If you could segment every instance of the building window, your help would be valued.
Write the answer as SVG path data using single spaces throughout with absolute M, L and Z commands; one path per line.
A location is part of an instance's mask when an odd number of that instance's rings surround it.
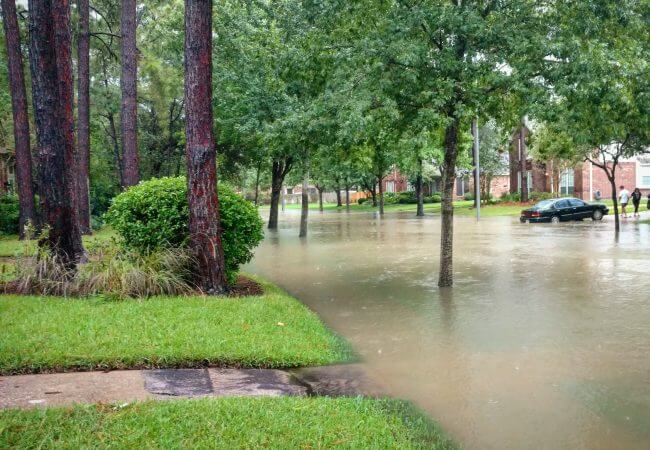
M 650 164 L 641 164 L 640 167 L 640 174 L 641 186 L 644 187 L 650 187 Z
M 389 193 L 394 193 L 395 191 L 395 182 L 393 181 L 387 181 L 386 184 L 386 192 Z
M 532 191 L 533 183 L 532 184 L 533 179 L 532 175 L 532 171 L 527 171 L 526 174 L 526 181 L 528 193 Z M 518 180 L 519 192 L 521 193 L 522 188 L 523 184 L 521 182 L 521 173 L 520 170 L 517 174 Z
M 572 195 L 574 192 L 574 171 L 571 169 L 567 169 L 561 174 L 560 185 L 560 195 Z

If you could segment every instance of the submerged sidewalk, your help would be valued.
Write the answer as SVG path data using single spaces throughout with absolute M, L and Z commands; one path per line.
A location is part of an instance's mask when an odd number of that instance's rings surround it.
M 26 408 L 69 405 L 76 403 L 125 403 L 150 399 L 238 396 L 364 396 L 377 397 L 387 395 L 387 391 L 377 379 L 369 374 L 360 364 L 337 365 L 286 370 L 264 369 L 223 369 L 217 368 L 189 369 L 126 370 L 103 372 L 82 372 L 5 376 L 0 377 L 0 408 Z

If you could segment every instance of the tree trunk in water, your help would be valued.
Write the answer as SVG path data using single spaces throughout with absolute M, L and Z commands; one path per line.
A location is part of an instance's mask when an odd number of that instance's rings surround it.
M 424 207 L 423 188 L 422 165 L 422 159 L 418 159 L 418 173 L 416 177 L 416 186 L 415 184 L 416 193 L 417 209 L 416 216 L 420 217 L 424 217 Z
M 261 162 L 257 167 L 254 196 L 254 202 L 255 206 L 258 206 L 259 192 L 259 185 L 261 166 Z
M 346 206 L 346 210 L 349 211 L 350 207 L 350 201 L 349 186 L 346 186 L 345 189 Z
M 38 226 L 37 221 L 32 178 L 32 159 L 30 145 L 30 135 L 23 62 L 20 46 L 20 36 L 14 0 L 1 0 L 7 55 L 8 76 L 12 105 L 14 141 L 15 145 L 16 177 L 17 190 L 19 198 L 19 229 L 20 239 L 25 239 L 25 227 L 27 223 Z
M 84 254 L 75 203 L 76 184 L 74 150 L 73 87 L 71 50 L 70 10 L 68 0 L 30 0 L 29 5 L 29 41 L 33 99 L 39 157 L 39 180 L 44 224 L 49 226 L 49 234 L 38 243 L 48 248 L 57 262 L 72 272 Z
M 528 188 L 527 165 L 527 159 L 525 139 L 525 133 L 523 125 L 520 130 L 519 136 L 520 142 L 521 158 L 520 162 L 521 184 L 520 191 L 521 189 L 521 202 L 528 202 L 529 198 Z
M 78 85 L 77 118 L 78 122 L 77 133 L 77 203 L 80 229 L 83 234 L 91 234 L 89 192 L 90 146 L 89 126 L 90 116 L 89 110 L 90 106 L 89 82 L 89 0 L 78 0 L 77 6 L 79 19 L 77 39 L 78 47 L 77 55 L 78 77 L 77 81 Z
M 379 194 L 379 211 L 380 215 L 384 215 L 384 206 L 383 183 L 383 179 L 382 177 L 378 177 L 379 183 L 378 182 Z
M 338 185 L 336 189 L 337 207 L 342 207 L 342 202 L 340 188 Z
M 377 190 L 376 186 L 372 189 L 370 190 L 372 198 L 372 206 L 376 208 L 378 206 L 377 195 Z
M 318 191 L 319 201 L 319 211 L 322 212 L 324 211 L 323 204 L 323 195 L 324 187 L 317 187 Z
M 442 201 L 440 265 L 438 287 L 449 287 L 453 285 L 453 194 L 456 175 L 455 171 L 457 158 L 458 146 L 459 120 L 455 118 L 451 124 L 446 127 L 445 134 L 445 151 L 442 175 Z
M 139 182 L 139 160 L 137 148 L 137 58 L 136 35 L 136 0 L 122 0 L 121 19 L 121 52 L 122 63 L 121 86 L 122 95 L 121 112 L 122 154 L 123 173 L 122 184 L 123 189 L 135 185 Z
M 268 224 L 268 229 L 277 229 L 278 225 L 278 209 L 284 180 L 292 165 L 292 160 L 274 160 L 272 166 L 271 195 L 271 199 L 270 212 Z
M 611 176 L 607 174 L 610 182 L 612 193 L 612 198 L 615 220 L 615 232 L 618 234 L 620 231 L 620 222 L 618 205 L 617 190 L 615 178 L 615 173 L 613 172 Z
M 186 153 L 188 172 L 188 190 L 190 245 L 194 251 L 198 266 L 196 275 L 198 284 L 205 293 L 212 294 L 223 294 L 227 289 L 225 266 L 221 236 L 216 168 L 216 151 L 212 129 L 213 125 L 212 100 L 212 0 L 185 0 L 185 98 L 186 120 Z
M 302 185 L 301 202 L 301 211 L 300 226 L 299 237 L 306 237 L 308 231 L 307 227 L 308 223 L 309 201 L 308 191 L 309 179 L 309 173 L 306 169 L 303 179 Z

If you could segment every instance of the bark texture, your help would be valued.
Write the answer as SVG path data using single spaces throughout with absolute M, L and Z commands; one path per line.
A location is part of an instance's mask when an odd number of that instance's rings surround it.
M 89 87 L 90 83 L 89 54 L 89 0 L 77 0 L 78 19 L 79 17 L 77 40 L 77 68 L 78 72 L 77 83 L 77 124 L 77 205 L 80 229 L 83 234 L 91 234 L 89 188 L 90 152 L 90 133 L 89 129 L 90 117 L 90 98 Z
M 336 193 L 337 205 L 337 207 L 341 207 L 342 205 L 341 193 L 340 186 L 337 186 L 335 193 Z
M 317 184 L 316 186 L 318 193 L 319 211 L 322 212 L 324 211 L 323 204 L 323 194 L 325 187 Z
M 270 212 L 268 224 L 268 229 L 277 229 L 278 223 L 278 210 L 284 179 L 291 169 L 292 165 L 292 161 L 291 157 L 286 159 L 278 159 L 273 161 L 272 168 L 271 193 L 271 197 Z
M 137 148 L 137 58 L 136 35 L 136 0 L 122 0 L 121 19 L 121 54 L 122 62 L 121 85 L 122 96 L 121 109 L 122 164 L 122 184 L 124 188 L 135 185 L 139 182 L 139 160 Z
M 308 233 L 308 223 L 309 201 L 308 191 L 309 181 L 309 172 L 305 171 L 302 183 L 301 204 L 301 213 L 300 226 L 299 237 L 306 237 Z
M 76 186 L 74 148 L 73 91 L 71 49 L 70 7 L 67 0 L 29 0 L 29 12 L 30 60 L 34 109 L 39 156 L 39 181 L 44 223 L 50 227 L 47 236 L 41 240 L 40 245 L 49 247 L 59 263 L 72 270 L 84 254 L 75 203 Z
M 225 265 L 221 237 L 216 167 L 216 149 L 213 135 L 212 90 L 212 0 L 185 0 L 185 97 L 186 119 L 186 152 L 188 175 L 189 225 L 190 235 L 190 246 L 194 250 L 197 261 L 197 283 L 207 294 L 220 294 L 226 291 Z
M 32 177 L 32 160 L 30 144 L 30 135 L 23 62 L 20 46 L 20 36 L 14 0 L 1 0 L 7 54 L 8 78 L 11 94 L 15 151 L 17 192 L 19 199 L 20 212 L 19 218 L 20 240 L 25 238 L 25 225 L 29 222 L 37 226 L 37 222 Z
M 441 230 L 440 265 L 438 287 L 449 287 L 453 285 L 453 194 L 456 175 L 456 164 L 458 153 L 459 120 L 455 117 L 452 122 L 448 125 L 445 131 L 445 152 L 444 161 L 442 169 L 442 191 Z
M 416 216 L 420 217 L 424 216 L 424 209 L 423 186 L 423 178 L 422 173 L 423 167 L 423 163 L 422 159 L 418 159 L 418 173 L 416 177 L 416 181 L 415 186 L 417 207 Z
M 528 202 L 529 198 L 528 188 L 527 167 L 527 152 L 525 140 L 525 129 L 522 125 L 519 135 L 520 155 L 520 162 L 521 184 L 520 188 L 521 192 L 521 202 Z
M 379 193 L 378 191 L 379 201 L 379 214 L 382 215 L 384 214 L 384 202 L 383 181 L 383 177 L 379 176 L 381 177 L 378 177 L 378 187 Z

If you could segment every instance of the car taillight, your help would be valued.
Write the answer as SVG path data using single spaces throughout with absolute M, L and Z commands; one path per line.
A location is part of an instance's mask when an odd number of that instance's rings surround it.
M 540 212 L 535 212 L 537 211 L 531 213 L 531 217 L 539 217 L 541 216 Z

